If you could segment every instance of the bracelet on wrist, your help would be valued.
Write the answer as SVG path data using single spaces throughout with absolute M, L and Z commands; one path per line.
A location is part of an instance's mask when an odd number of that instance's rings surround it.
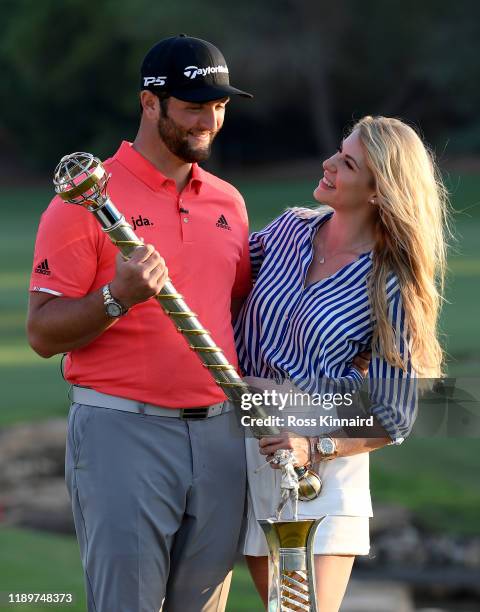
M 309 446 L 310 450 L 309 455 L 309 464 L 312 465 L 315 463 L 316 444 L 317 444 L 318 439 L 315 437 L 310 437 L 308 438 L 309 442 Z

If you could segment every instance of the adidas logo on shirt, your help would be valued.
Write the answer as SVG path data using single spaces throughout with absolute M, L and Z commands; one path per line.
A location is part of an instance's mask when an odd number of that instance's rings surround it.
M 231 231 L 231 227 L 229 225 L 224 215 L 222 214 L 219 218 L 216 224 L 216 228 L 217 227 Z
M 46 275 L 51 275 L 51 272 L 48 265 L 48 261 L 49 260 L 45 259 L 35 268 L 35 273 Z

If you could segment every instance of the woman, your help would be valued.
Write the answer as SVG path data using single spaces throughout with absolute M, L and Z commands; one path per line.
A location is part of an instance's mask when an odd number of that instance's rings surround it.
M 312 462 L 325 483 L 317 500 L 299 503 L 299 518 L 328 515 L 319 527 L 314 545 L 318 608 L 325 612 L 336 612 L 341 605 L 355 556 L 368 554 L 370 503 L 368 475 L 368 452 L 389 444 L 402 442 L 412 428 L 416 410 L 416 378 L 440 376 L 443 356 L 436 332 L 446 255 L 445 235 L 446 195 L 430 154 L 413 128 L 394 118 L 366 117 L 357 123 L 336 153 L 323 163 L 324 174 L 313 195 L 323 206 L 315 210 L 289 209 L 262 231 L 251 235 L 251 257 L 255 285 L 237 320 L 236 335 L 241 367 L 252 385 L 266 389 L 287 381 L 311 392 L 321 390 L 324 379 L 350 381 L 352 391 L 359 376 L 352 367 L 354 356 L 368 349 L 372 352 L 368 373 L 370 402 L 368 408 L 375 424 L 364 437 L 346 437 L 342 432 L 311 432 L 301 437 L 290 432 L 257 441 L 246 438 L 249 467 L 249 519 L 244 551 L 252 576 L 265 605 L 267 597 L 267 548 L 256 520 L 271 516 L 278 497 L 278 470 L 255 470 L 279 448 L 293 449 L 299 466 Z

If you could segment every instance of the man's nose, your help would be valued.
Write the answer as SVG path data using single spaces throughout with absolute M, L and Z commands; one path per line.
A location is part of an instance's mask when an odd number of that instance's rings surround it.
M 199 118 L 198 126 L 202 129 L 211 131 L 215 131 L 217 128 L 217 114 L 215 109 L 206 107 L 208 108 L 204 108 Z

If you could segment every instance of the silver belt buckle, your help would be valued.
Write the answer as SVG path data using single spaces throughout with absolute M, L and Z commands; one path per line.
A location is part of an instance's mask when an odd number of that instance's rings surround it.
M 204 407 L 202 408 L 185 408 L 180 410 L 180 418 L 182 419 L 203 420 L 207 418 L 209 411 L 209 407 Z

